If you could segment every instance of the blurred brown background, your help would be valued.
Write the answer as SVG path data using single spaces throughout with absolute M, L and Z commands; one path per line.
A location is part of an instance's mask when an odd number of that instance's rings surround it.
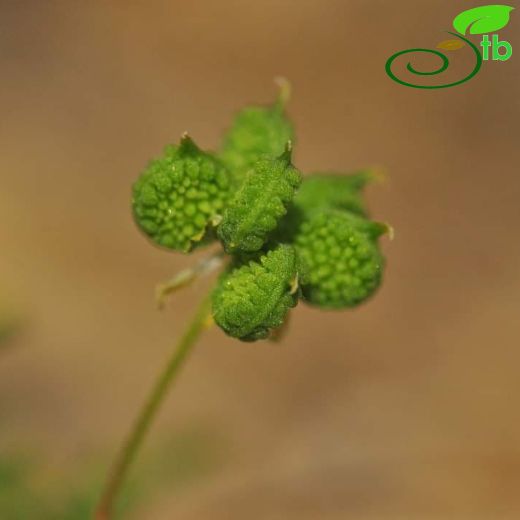
M 284 343 L 241 344 L 213 329 L 204 337 L 169 398 L 133 472 L 134 485 L 146 489 L 125 517 L 143 519 L 511 519 L 520 517 L 519 321 L 520 287 L 519 195 L 520 73 L 519 13 L 513 12 L 510 25 L 498 33 L 513 44 L 514 56 L 506 63 L 485 63 L 479 75 L 461 87 L 435 91 L 409 89 L 391 81 L 384 73 L 385 60 L 399 49 L 436 46 L 458 12 L 487 2 L 446 0 L 393 2 L 378 0 L 283 1 L 19 2 L 3 0 L 0 13 L 1 116 L 0 195 L 0 293 L 3 312 L 17 316 L 19 329 L 0 349 L 0 451 L 17 477 L 0 479 L 6 518 L 43 518 L 42 509 L 27 507 L 28 497 L 39 497 L 53 512 L 78 491 L 80 504 L 70 518 L 83 518 L 92 499 L 82 496 L 98 494 L 106 468 L 175 339 L 209 282 L 201 281 L 174 300 L 163 314 L 155 310 L 153 287 L 194 260 L 152 248 L 133 226 L 129 209 L 129 188 L 147 160 L 187 129 L 203 147 L 215 148 L 234 112 L 245 104 L 270 102 L 276 93 L 272 78 L 282 73 L 294 84 L 289 110 L 299 132 L 294 163 L 303 170 L 349 170 L 376 164 L 388 170 L 388 182 L 371 187 L 368 194 L 374 217 L 393 223 L 397 239 L 383 244 L 388 258 L 386 281 L 377 297 L 355 312 L 321 312 L 299 305 Z

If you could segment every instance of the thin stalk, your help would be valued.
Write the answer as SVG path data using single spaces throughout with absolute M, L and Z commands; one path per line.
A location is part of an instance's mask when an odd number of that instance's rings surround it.
M 210 299 L 209 294 L 197 309 L 191 322 L 175 347 L 171 357 L 164 369 L 160 374 L 148 398 L 145 402 L 126 441 L 123 445 L 110 473 L 102 495 L 95 513 L 95 520 L 109 520 L 112 516 L 115 501 L 123 483 L 156 414 L 168 390 L 178 374 L 181 367 L 200 335 L 207 326 L 210 309 Z

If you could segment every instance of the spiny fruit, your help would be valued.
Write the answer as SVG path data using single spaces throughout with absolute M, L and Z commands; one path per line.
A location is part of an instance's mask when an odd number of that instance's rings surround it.
M 227 253 L 240 252 L 251 252 L 258 251 L 267 240 L 269 233 L 275 229 L 279 221 L 286 213 L 288 205 L 291 201 L 301 181 L 300 173 L 291 163 L 291 150 L 289 145 L 283 154 L 276 158 L 263 158 L 256 162 L 249 172 L 240 188 L 235 195 L 229 202 L 217 231 Z
M 220 218 L 229 195 L 231 183 L 229 173 L 220 161 L 208 153 L 201 151 L 186 133 L 178 146 L 171 145 L 166 148 L 162 157 L 151 161 L 134 185 L 132 203 L 135 220 L 141 229 L 156 243 L 164 247 L 184 252 L 188 252 L 198 245 L 209 241 L 212 236 L 212 227 Z
M 294 133 L 293 128 L 284 111 L 284 107 L 288 94 L 289 85 L 282 85 L 279 98 L 273 105 L 265 107 L 257 106 L 246 107 L 237 114 L 231 127 L 224 136 L 220 157 L 232 173 L 239 183 L 245 176 L 250 166 L 264 156 L 276 157 L 282 153 L 287 142 L 294 141 Z
M 265 254 L 259 254 L 259 258 L 233 268 L 222 276 L 213 294 L 213 319 L 223 329 L 226 334 L 244 341 L 253 341 L 267 338 L 272 330 L 282 325 L 286 315 L 290 308 L 296 305 L 298 297 L 298 285 L 296 259 L 294 247 L 287 245 L 280 245 Z
M 295 238 L 295 245 L 301 267 L 301 287 L 304 299 L 311 304 L 324 308 L 342 308 L 355 306 L 371 296 L 380 284 L 384 261 L 377 244 L 377 238 L 389 230 L 387 225 L 367 220 L 347 211 L 333 210 L 325 210 L 315 214 L 303 222 Z

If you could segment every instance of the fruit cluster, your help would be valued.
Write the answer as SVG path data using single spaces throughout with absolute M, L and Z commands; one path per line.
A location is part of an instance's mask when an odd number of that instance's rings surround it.
M 245 341 L 264 339 L 283 324 L 289 311 L 300 300 L 321 308 L 341 309 L 356 306 L 371 296 L 380 285 L 384 263 L 377 239 L 389 229 L 387 225 L 369 220 L 363 197 L 363 189 L 372 176 L 366 171 L 348 175 L 328 173 L 302 176 L 292 163 L 293 126 L 286 117 L 283 96 L 270 107 L 247 107 L 239 113 L 224 138 L 221 150 L 216 153 L 201 151 L 187 135 L 183 136 L 179 145 L 167 147 L 162 157 L 152 161 L 134 185 L 132 204 L 135 221 L 154 243 L 173 250 L 188 252 L 199 246 L 218 240 L 231 258 L 213 293 L 213 319 L 229 335 Z

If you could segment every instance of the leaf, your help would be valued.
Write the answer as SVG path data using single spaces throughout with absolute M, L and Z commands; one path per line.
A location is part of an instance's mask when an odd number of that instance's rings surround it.
M 459 39 L 449 39 L 441 42 L 435 46 L 439 49 L 441 49 L 451 51 L 460 49 L 464 47 L 465 45 L 464 41 L 463 41 Z
M 507 5 L 489 5 L 474 8 L 464 11 L 455 17 L 453 21 L 453 27 L 460 33 L 465 35 L 468 30 L 470 34 L 483 34 L 497 31 L 507 25 L 510 17 L 510 12 L 515 8 Z

